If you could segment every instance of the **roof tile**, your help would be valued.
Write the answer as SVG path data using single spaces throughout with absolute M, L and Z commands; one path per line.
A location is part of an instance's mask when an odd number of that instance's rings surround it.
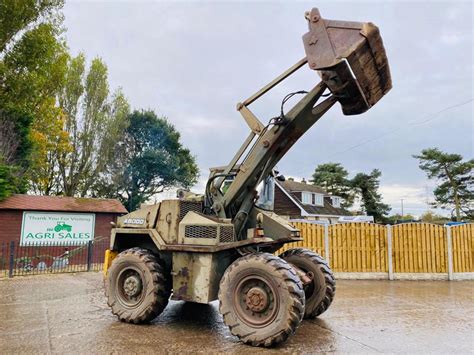
M 123 205 L 116 199 L 77 198 L 72 197 L 54 196 L 19 195 L 13 195 L 5 200 L 0 202 L 0 210 L 4 209 L 13 210 L 55 211 L 80 212 L 124 213 L 128 213 Z
M 311 184 L 298 182 L 290 180 L 286 180 L 281 182 L 277 182 L 288 191 L 293 192 L 301 191 L 305 191 L 327 195 L 326 191 L 320 187 Z

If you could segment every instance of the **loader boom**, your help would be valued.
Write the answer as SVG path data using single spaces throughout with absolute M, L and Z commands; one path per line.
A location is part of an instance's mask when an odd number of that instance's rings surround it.
M 378 29 L 374 24 L 366 23 L 335 21 L 322 19 L 317 8 L 306 13 L 310 31 L 302 37 L 307 55 L 256 93 L 237 105 L 237 109 L 250 127 L 251 132 L 231 161 L 222 172 L 212 172 L 207 184 L 205 200 L 206 212 L 222 218 L 231 218 L 237 235 L 241 232 L 254 205 L 257 195 L 256 188 L 273 170 L 275 166 L 303 134 L 313 126 L 336 102 L 340 102 L 344 114 L 353 115 L 365 112 L 391 89 L 391 81 L 388 63 Z M 265 125 L 251 112 L 248 106 L 309 62 L 310 69 L 317 70 L 322 80 L 295 105 L 287 113 L 283 113 Z M 222 191 L 222 184 L 227 177 L 233 179 L 227 190 Z M 318 104 L 327 89 L 331 94 Z

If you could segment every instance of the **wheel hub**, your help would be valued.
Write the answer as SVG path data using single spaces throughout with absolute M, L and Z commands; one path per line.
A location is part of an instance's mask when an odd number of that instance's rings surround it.
M 135 275 L 131 275 L 124 280 L 124 286 L 123 284 L 125 294 L 130 297 L 134 297 L 138 295 L 141 291 L 142 287 L 141 279 L 137 276 Z
M 262 312 L 268 308 L 269 302 L 269 298 L 267 292 L 263 289 L 259 287 L 253 287 L 247 292 L 246 296 L 245 301 L 247 305 L 252 312 Z

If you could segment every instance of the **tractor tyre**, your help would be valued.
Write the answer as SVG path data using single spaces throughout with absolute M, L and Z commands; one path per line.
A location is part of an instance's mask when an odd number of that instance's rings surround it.
M 310 250 L 302 248 L 294 248 L 286 251 L 279 256 L 290 264 L 299 268 L 311 278 L 311 282 L 304 286 L 305 295 L 306 301 L 304 319 L 312 319 L 318 316 L 327 310 L 334 299 L 336 287 L 335 278 L 326 260 L 316 253 Z
M 164 309 L 168 303 L 171 291 L 171 287 L 168 275 L 164 272 L 164 268 L 160 264 L 156 256 L 146 249 L 138 248 L 131 248 L 120 253 L 113 261 L 106 278 L 106 290 L 107 302 L 112 311 L 120 320 L 124 322 L 137 324 L 149 322 L 158 316 Z
M 269 347 L 281 343 L 296 331 L 303 318 L 305 301 L 303 286 L 294 269 L 285 261 L 269 253 L 254 253 L 239 258 L 227 268 L 221 280 L 219 290 L 220 312 L 231 333 L 248 345 Z

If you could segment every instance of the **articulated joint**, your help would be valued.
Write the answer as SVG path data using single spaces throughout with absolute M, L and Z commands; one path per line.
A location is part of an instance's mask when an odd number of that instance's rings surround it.
M 264 128 L 264 126 L 260 120 L 248 109 L 248 107 L 241 103 L 237 103 L 237 109 L 243 117 L 251 130 L 257 135 L 260 135 Z

